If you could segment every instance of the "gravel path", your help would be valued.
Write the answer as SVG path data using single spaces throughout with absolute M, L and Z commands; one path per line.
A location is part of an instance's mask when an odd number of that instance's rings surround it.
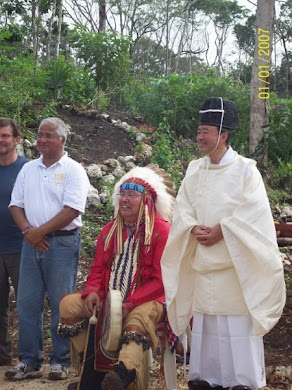
M 68 384 L 75 381 L 76 377 L 72 371 L 67 380 L 57 381 L 51 381 L 46 378 L 49 372 L 50 368 L 48 364 L 43 365 L 44 373 L 43 377 L 37 379 L 31 380 L 14 381 L 10 381 L 6 380 L 4 374 L 10 367 L 6 366 L 0 367 L 0 390 L 15 390 L 19 389 L 26 390 L 52 390 L 54 389 L 63 390 L 67 389 Z
M 43 365 L 44 373 L 43 377 L 39 379 L 18 381 L 16 382 L 6 380 L 4 374 L 9 367 L 7 366 L 0 367 L 0 390 L 15 390 L 19 389 L 26 390 L 66 390 L 69 383 L 77 381 L 77 376 L 71 369 L 69 377 L 67 380 L 57 381 L 51 381 L 47 379 L 47 375 L 49 372 L 49 364 Z M 270 367 L 267 370 L 267 377 L 273 381 L 273 385 L 269 387 L 264 387 L 260 390 L 292 390 L 292 366 L 285 367 L 283 366 L 274 368 Z M 154 365 L 150 371 L 150 381 L 148 390 L 167 390 L 163 382 L 159 377 L 158 363 L 154 361 Z M 177 386 L 177 390 L 188 390 L 187 382 L 184 376 L 183 367 L 179 366 L 177 369 L 178 381 Z

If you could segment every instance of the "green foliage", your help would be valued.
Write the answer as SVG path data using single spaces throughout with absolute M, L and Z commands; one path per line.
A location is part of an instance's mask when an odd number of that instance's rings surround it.
M 281 38 L 287 41 L 291 40 L 292 36 L 292 28 L 291 24 L 292 12 L 292 2 L 291 0 L 287 0 L 280 5 L 280 10 L 279 19 L 277 20 L 276 27 L 277 31 Z
M 270 177 L 269 176 L 268 180 L 270 184 L 268 186 L 266 183 L 266 188 L 268 197 L 272 208 L 278 206 L 282 204 L 288 203 L 292 201 L 292 194 L 287 192 L 281 188 L 277 188 L 275 187 L 275 183 L 273 183 L 273 178 L 270 176 L 274 174 L 275 173 L 271 172 L 269 173 Z
M 249 84 L 251 83 L 252 73 L 252 63 L 251 61 L 246 63 L 240 61 L 230 66 L 228 73 L 228 77 L 230 77 L 235 80 L 239 80 L 245 85 Z
M 143 152 L 143 144 L 142 142 L 138 142 L 135 148 L 135 154 L 139 154 Z
M 236 102 L 239 109 L 239 117 L 240 121 L 239 128 L 235 133 L 232 143 L 239 151 L 247 156 L 248 148 L 247 142 L 249 134 L 249 113 L 250 109 L 249 104 L 249 87 L 236 80 L 220 76 L 215 70 L 211 69 L 205 75 L 198 75 L 194 73 L 185 76 L 173 74 L 168 77 L 164 78 L 146 80 L 134 79 L 123 89 L 123 95 L 125 104 L 130 108 L 135 115 L 139 114 L 147 118 L 151 125 L 158 126 L 165 118 L 177 136 L 194 137 L 198 124 L 198 112 L 205 99 L 211 96 L 221 96 Z
M 96 97 L 98 93 L 96 89 L 95 82 L 88 69 L 83 66 L 77 65 L 75 66 L 71 65 L 70 77 L 67 79 L 65 84 L 62 90 L 62 100 L 68 103 L 79 105 L 86 105 L 91 104 L 96 101 Z
M 35 62 L 32 56 L 17 56 L 11 60 L 3 50 L 11 36 L 11 32 L 1 29 L 0 34 L 0 116 L 12 117 L 18 120 L 23 127 L 39 122 L 44 117 L 56 115 L 56 101 L 61 98 L 63 102 L 79 105 L 92 105 L 102 110 L 106 110 L 113 98 L 123 108 L 129 108 L 134 115 L 142 115 L 148 123 L 158 128 L 153 137 L 153 153 L 152 160 L 171 173 L 178 184 L 188 161 L 192 158 L 193 150 L 181 150 L 177 140 L 183 137 L 194 138 L 198 124 L 198 112 L 204 100 L 211 96 L 221 96 L 237 103 L 239 111 L 239 127 L 231 138 L 231 144 L 240 153 L 248 157 L 248 143 L 250 127 L 250 88 L 237 79 L 223 76 L 214 69 L 197 68 L 196 72 L 186 75 L 171 74 L 167 77 L 149 78 L 144 72 L 129 76 L 128 40 L 111 33 L 94 34 L 79 30 L 81 36 L 73 35 L 72 39 L 79 56 L 85 62 L 77 65 L 71 61 L 61 57 L 56 61 L 50 62 L 48 66 Z M 292 168 L 292 101 L 287 99 L 278 99 L 275 94 L 271 94 L 270 126 L 266 133 L 270 166 L 269 180 L 273 187 L 281 187 L 284 192 L 292 192 L 291 174 Z M 27 137 L 32 139 L 32 134 L 27 131 Z
M 49 66 L 48 72 L 49 78 L 47 82 L 47 88 L 51 91 L 53 99 L 56 100 L 60 99 L 62 89 L 66 84 L 70 78 L 73 70 L 73 67 L 66 63 L 62 57 L 59 57 L 58 60 L 52 61 Z
M 108 182 L 102 179 L 99 182 L 100 188 L 101 188 L 100 192 L 107 192 L 109 195 L 108 202 L 105 204 L 100 204 L 99 207 L 101 211 L 102 209 L 103 215 L 104 213 L 107 221 L 108 221 L 113 218 L 114 210 L 112 203 L 112 195 L 114 191 L 114 189 L 115 183 L 120 179 L 116 178 L 114 183 Z
M 132 51 L 131 49 L 133 67 L 135 72 L 138 70 L 144 70 L 151 77 L 162 77 L 165 73 L 165 52 L 166 50 L 164 46 L 151 39 L 148 37 L 143 37 L 143 36 L 135 42 L 132 46 Z M 175 54 L 171 49 L 168 56 L 173 57 Z
M 275 71 L 276 75 L 271 74 L 271 80 L 275 82 L 276 80 L 275 90 L 280 98 L 289 98 L 292 94 L 292 73 L 291 69 L 292 59 L 292 51 L 286 53 L 282 55 L 280 66 L 277 66 L 276 70 Z
M 0 116 L 5 116 L 15 118 L 24 125 L 29 119 L 30 114 L 27 111 L 29 106 L 35 102 L 43 99 L 45 95 L 44 84 L 45 86 L 46 74 L 42 71 L 38 71 L 32 58 L 33 57 L 18 57 L 12 61 L 2 56 L 0 59 Z
M 292 14 L 292 0 L 286 0 L 285 2 L 281 2 L 280 7 L 280 13 L 275 25 L 276 35 L 280 38 L 281 42 L 285 49 L 285 51 L 282 56 L 281 65 L 277 67 L 276 72 L 276 80 L 277 84 L 275 88 L 279 96 L 289 98 L 292 93 L 292 77 L 291 66 L 292 56 L 291 47 L 289 51 L 289 44 L 292 40 L 292 26 L 291 22 Z
M 94 104 L 93 104 L 98 110 L 102 111 L 106 111 L 109 106 L 111 98 L 108 94 L 107 96 L 103 91 L 96 93 L 94 100 L 93 101 Z
M 1 8 L 2 6 L 2 12 L 6 13 L 9 15 L 20 14 L 24 12 L 25 8 L 23 2 L 24 1 L 17 0 L 11 1 L 6 1 L 4 0 L 2 3 Z
M 101 229 L 101 226 L 99 226 L 93 217 L 92 213 L 90 213 L 88 209 L 86 213 L 86 215 L 83 219 L 83 225 L 81 229 L 82 239 L 82 247 L 81 256 L 91 257 L 92 258 L 94 257 L 97 237 Z
M 193 152 L 194 146 L 190 150 L 190 146 L 184 143 L 180 140 L 176 138 L 175 134 L 169 125 L 165 117 L 152 137 L 153 146 L 153 150 L 150 162 L 154 163 L 158 165 L 171 175 L 177 189 L 179 188 L 185 170 L 188 163 L 194 158 Z
M 233 0 L 198 0 L 194 3 L 193 8 L 197 9 L 203 12 L 207 15 L 211 17 L 215 24 L 221 27 L 221 28 L 231 24 L 236 20 L 243 17 L 246 13 L 243 7 L 238 5 L 237 1 Z
M 39 122 L 43 119 L 49 117 L 53 117 L 57 116 L 57 110 L 58 104 L 55 102 L 51 102 L 40 106 L 32 107 L 31 110 L 32 116 L 34 120 L 35 121 Z
M 269 159 L 272 163 L 280 166 L 284 164 L 288 163 L 292 161 L 292 145 L 291 141 L 292 137 L 292 100 L 279 99 L 273 94 L 271 99 L 270 122 L 270 126 L 268 135 L 269 151 Z
M 169 171 L 174 159 L 174 155 L 172 146 L 173 142 L 173 134 L 167 121 L 166 117 L 158 127 L 152 138 L 154 143 L 153 147 L 153 151 L 151 159 L 151 162 L 158 164 L 162 168 L 167 171 Z
M 256 24 L 255 23 L 256 19 L 256 15 L 250 15 L 252 16 L 248 17 L 244 24 L 236 24 L 234 27 L 234 31 L 237 41 L 239 48 L 249 55 L 249 57 L 253 58 L 255 47 Z
M 15 24 L 11 24 L 1 28 L 0 29 L 0 55 L 2 55 L 13 60 L 15 57 L 22 47 L 22 43 L 23 35 L 20 26 L 19 26 Z
M 129 40 L 125 37 L 119 36 L 115 31 L 100 32 L 102 33 L 88 32 L 83 26 L 78 26 L 72 33 L 70 40 L 77 53 L 77 58 L 83 60 L 85 65 L 92 73 L 97 87 L 102 90 L 107 90 L 108 88 L 117 84 L 122 85 L 127 79 L 130 66 L 129 53 Z
M 292 194 L 292 162 L 288 162 L 284 163 L 279 159 L 276 163 L 272 164 L 273 168 L 269 176 L 269 183 L 275 188 L 281 188 L 281 193 L 283 192 L 287 198 L 287 193 L 288 193 Z M 290 195 L 290 198 L 292 202 L 292 195 Z
M 23 38 L 22 35 L 20 26 L 19 26 L 15 24 L 9 24 L 11 25 L 7 25 L 4 29 L 2 29 L 3 32 L 7 31 L 7 35 L 5 39 L 3 39 L 7 42 L 12 43 L 17 42 L 21 42 L 22 38 Z
M 151 103 L 151 99 L 147 100 L 147 98 L 145 99 L 145 96 L 150 89 L 150 85 L 149 78 L 143 73 L 141 73 L 137 76 L 131 77 L 126 85 L 122 87 L 122 103 L 125 107 L 129 108 L 134 116 L 141 114 L 145 114 L 143 109 L 143 105 L 146 111 L 150 113 L 149 107 L 149 103 Z M 146 100 L 144 106 L 143 103 L 140 99 Z M 148 115 L 146 115 L 149 122 L 151 122 Z

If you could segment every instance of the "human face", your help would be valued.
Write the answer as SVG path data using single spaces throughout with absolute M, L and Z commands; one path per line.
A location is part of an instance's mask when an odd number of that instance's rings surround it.
M 199 125 L 197 133 L 196 140 L 199 146 L 199 151 L 204 154 L 207 155 L 213 152 L 216 147 L 218 140 L 218 130 L 217 126 L 206 125 L 202 124 L 203 125 Z
M 43 155 L 46 160 L 53 160 L 57 161 L 63 155 L 64 149 L 64 145 L 65 141 L 64 137 L 59 136 L 57 132 L 57 126 L 53 123 L 45 123 L 40 129 L 37 138 L 37 148 Z
M 133 223 L 137 221 L 141 202 L 142 198 L 142 193 L 138 191 L 130 190 L 122 190 L 118 196 L 119 196 L 119 207 L 120 213 L 125 222 L 129 223 Z
M 5 127 L 0 127 L 0 158 L 2 157 L 6 157 L 14 155 L 16 153 L 15 150 L 16 146 L 18 145 L 20 141 L 20 137 L 14 137 L 12 128 L 9 126 L 3 126 Z
M 216 126 L 201 124 L 198 128 L 196 140 L 199 146 L 199 151 L 204 154 L 212 156 L 217 155 L 221 156 L 226 151 L 227 147 L 226 143 L 228 136 L 227 132 L 223 132 L 219 135 L 218 127 Z

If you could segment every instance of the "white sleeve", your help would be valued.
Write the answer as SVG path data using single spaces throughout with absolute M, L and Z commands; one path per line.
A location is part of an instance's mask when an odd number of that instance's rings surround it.
M 11 196 L 11 200 L 9 206 L 9 207 L 14 206 L 16 206 L 24 209 L 24 190 L 25 170 L 25 164 L 19 172 L 14 185 Z
M 85 207 L 90 184 L 88 177 L 83 167 L 77 162 L 72 168 L 67 178 L 64 190 L 63 205 L 70 207 L 76 210 L 83 214 L 85 210 Z

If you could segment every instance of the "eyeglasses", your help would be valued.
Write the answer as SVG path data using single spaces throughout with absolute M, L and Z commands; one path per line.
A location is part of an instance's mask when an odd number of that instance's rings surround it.
M 136 198 L 144 195 L 142 194 L 138 194 L 134 192 L 129 192 L 131 193 L 118 193 L 117 195 L 122 198 L 129 198 L 131 199 Z
M 41 139 L 45 138 L 49 140 L 58 138 L 62 138 L 62 136 L 51 134 L 52 133 L 44 134 L 38 133 L 36 136 L 37 139 Z
M 6 140 L 7 140 L 12 137 L 15 137 L 11 134 L 0 134 L 0 138 Z

